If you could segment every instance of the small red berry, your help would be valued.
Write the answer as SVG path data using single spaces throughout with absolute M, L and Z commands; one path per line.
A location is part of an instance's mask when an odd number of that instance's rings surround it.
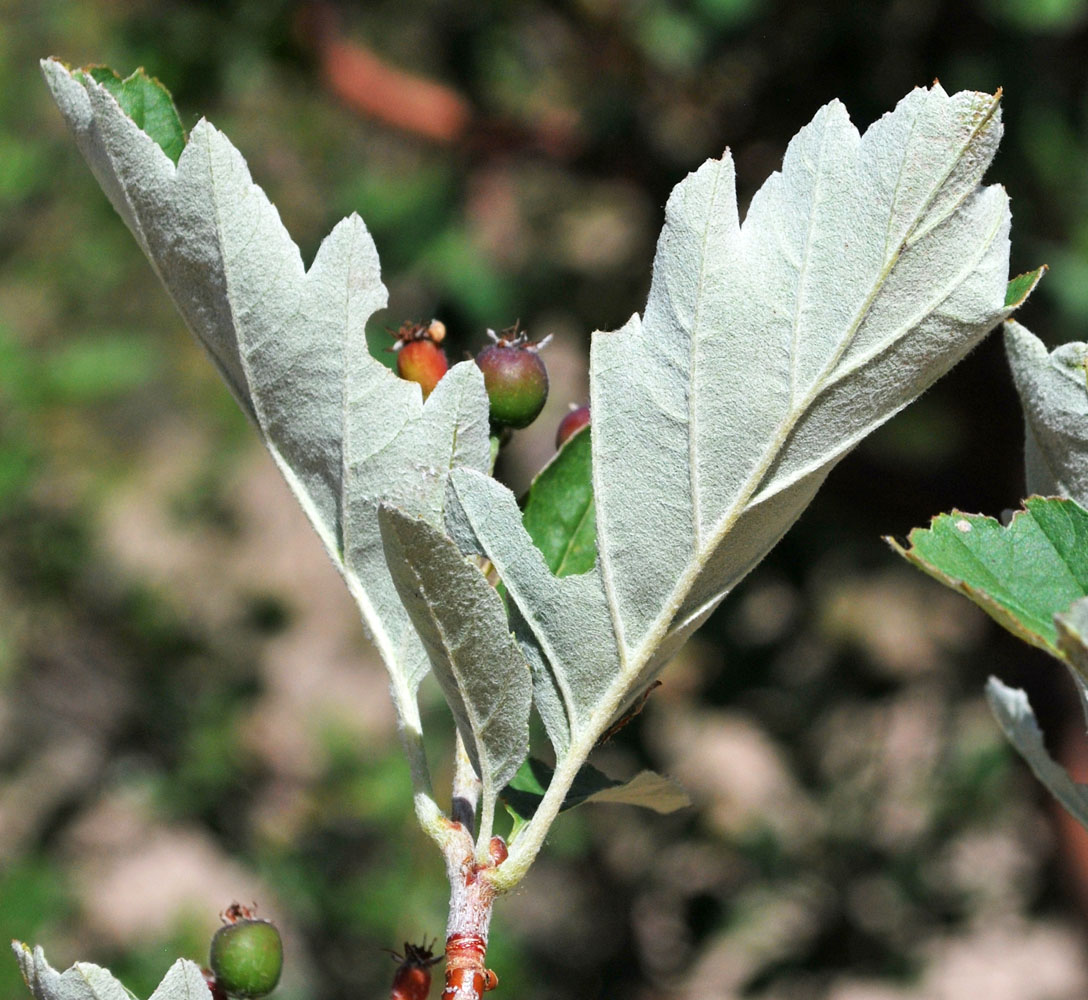
M 571 410 L 562 420 L 557 428 L 556 441 L 556 449 L 560 447 L 576 432 L 590 423 L 590 409 L 588 405 L 584 405 Z
M 403 379 L 418 383 L 422 388 L 424 400 L 428 397 L 449 368 L 448 359 L 439 344 L 445 337 L 446 331 L 445 324 L 438 320 L 432 320 L 428 326 L 410 322 L 404 323 L 396 334 L 397 340 L 392 349 L 397 352 L 397 373 Z
M 538 416 L 546 401 L 548 392 L 548 377 L 546 368 L 538 353 L 544 342 L 535 344 L 527 342 L 524 334 L 517 334 L 515 328 L 498 336 L 488 331 L 496 342 L 482 349 L 475 361 L 483 373 L 490 404 L 490 415 L 493 423 L 514 428 L 525 428 Z

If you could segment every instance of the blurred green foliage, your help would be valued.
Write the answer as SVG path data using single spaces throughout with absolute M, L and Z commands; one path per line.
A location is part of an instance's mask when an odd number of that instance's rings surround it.
M 227 897 L 198 913 L 171 909 L 167 879 L 146 897 L 116 895 L 148 928 L 121 941 L 91 897 L 95 876 L 155 837 L 113 843 L 140 814 L 156 837 L 180 831 L 266 887 L 290 924 L 283 1000 L 382 995 L 396 966 L 382 950 L 443 933 L 446 886 L 437 854 L 416 831 L 397 739 L 368 696 L 337 696 L 366 726 L 318 714 L 304 731 L 288 708 L 306 709 L 307 670 L 333 659 L 357 660 L 375 701 L 384 685 L 346 609 L 347 652 L 321 647 L 332 626 L 307 604 L 308 576 L 295 585 L 269 568 L 294 537 L 279 521 L 259 546 L 247 533 L 279 500 L 248 501 L 263 468 L 250 431 L 78 156 L 36 72 L 40 56 L 147 71 L 170 86 L 187 129 L 205 114 L 238 145 L 308 259 L 343 214 L 359 211 L 377 240 L 392 301 L 368 333 L 379 357 L 402 319 L 444 318 L 451 359 L 479 346 L 484 330 L 520 322 L 537 337 L 552 331 L 581 371 L 590 330 L 617 328 L 644 300 L 662 207 L 672 185 L 705 158 L 733 148 L 742 204 L 778 164 L 788 138 L 826 101 L 838 96 L 864 126 L 916 85 L 1005 90 L 1006 138 L 990 176 L 1014 198 L 1013 273 L 1047 262 L 1052 269 L 1020 319 L 1050 342 L 1085 338 L 1088 317 L 1088 27 L 1083 0 L 796 4 L 783 0 L 382 1 L 338 8 L 340 38 L 453 89 L 472 110 L 458 141 L 440 144 L 360 115 L 331 94 L 302 1 L 0 0 L 0 930 L 47 944 L 58 964 L 81 958 L 109 965 L 142 997 L 178 952 L 199 959 Z M 1020 499 L 1019 414 L 998 345 L 992 342 L 842 464 L 804 519 L 718 614 L 636 721 L 601 753 L 606 772 L 661 766 L 688 781 L 699 807 L 671 818 L 599 808 L 563 818 L 523 892 L 498 904 L 490 960 L 511 997 L 709 996 L 824 996 L 856 979 L 923 993 L 939 948 L 972 935 L 990 915 L 1076 927 L 1076 897 L 1051 866 L 1034 792 L 980 709 L 981 679 L 990 669 L 1057 704 L 1059 681 L 996 633 L 900 577 L 878 536 L 907 529 L 950 505 L 996 513 Z M 739 800 L 715 748 L 750 749 L 787 789 L 756 805 Z M 989 865 L 1003 895 L 970 874 L 971 847 L 1001 836 L 1008 850 Z M 438 761 L 451 733 L 435 688 L 424 686 L 424 706 Z M 0 960 L 0 995 L 21 995 L 15 963 Z M 582 391 L 552 385 L 560 409 Z

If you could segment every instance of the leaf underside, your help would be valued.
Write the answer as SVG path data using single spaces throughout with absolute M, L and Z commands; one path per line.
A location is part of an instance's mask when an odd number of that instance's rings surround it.
M 1068 497 L 1085 507 L 1088 503 L 1088 343 L 1066 343 L 1049 353 L 1040 340 L 1015 321 L 1007 321 L 1005 329 L 1005 348 L 1025 417 L 1025 464 L 1027 493 Z
M 967 596 L 1013 634 L 1064 660 L 1054 616 L 1068 611 L 1073 603 L 1088 594 L 1088 513 L 1071 499 L 1030 497 L 1006 528 L 993 518 L 956 512 L 936 516 L 928 529 L 913 529 L 906 549 L 891 539 L 887 540 L 898 553 L 934 578 Z
M 484 798 L 492 806 L 500 789 L 512 778 L 528 754 L 531 689 L 528 666 L 509 630 L 502 600 L 478 568 L 467 561 L 445 535 L 422 520 L 405 515 L 394 508 L 383 506 L 378 515 L 392 577 L 429 655 L 432 669 L 451 707 L 476 772 L 481 779 Z
M 1075 781 L 1063 768 L 1052 759 L 1046 749 L 1042 734 L 1025 693 L 1021 690 L 1008 687 L 992 676 L 987 683 L 986 693 L 990 708 L 1006 736 L 1025 759 L 1037 777 L 1058 800 L 1082 825 L 1088 828 L 1088 786 Z M 1081 687 L 1082 705 L 1086 691 Z
M 77 80 L 58 62 L 46 59 L 41 68 L 84 157 L 184 317 L 253 423 L 344 577 L 393 678 L 394 697 L 402 719 L 417 714 L 411 701 L 429 663 L 386 567 L 377 518 L 378 504 L 384 501 L 440 526 L 446 473 L 461 464 L 486 472 L 490 461 L 488 409 L 481 373 L 470 361 L 453 367 L 424 405 L 419 386 L 401 380 L 369 354 L 365 333 L 366 320 L 386 303 L 375 246 L 363 222 L 354 215 L 338 224 L 321 245 L 309 270 L 266 195 L 252 181 L 242 155 L 204 119 L 195 126 L 176 165 L 120 107 L 109 89 L 84 74 Z
M 828 105 L 791 141 L 783 166 L 754 197 L 743 225 L 738 217 L 732 157 L 708 162 L 675 188 L 669 200 L 646 309 L 615 333 L 595 333 L 591 350 L 591 459 L 598 559 L 582 573 L 561 577 L 554 573 L 553 550 L 528 533 L 509 491 L 471 470 L 455 470 L 451 476 L 446 527 L 465 552 L 483 554 L 497 567 L 514 607 L 514 628 L 532 668 L 536 704 L 560 761 L 575 747 L 583 755 L 732 587 L 761 559 L 799 515 L 834 464 L 864 437 L 946 372 L 1030 291 L 1028 281 L 1006 306 L 1009 212 L 1004 190 L 978 185 L 1001 136 L 996 98 L 971 92 L 948 96 L 937 86 L 911 94 L 860 137 L 838 102 Z
M 12 947 L 26 983 L 36 1000 L 133 1000 L 132 994 L 107 970 L 91 963 L 77 963 L 61 974 L 49 965 L 40 946 L 32 949 L 21 942 L 13 941 Z M 185 959 L 179 959 L 169 970 L 149 1000 L 210 1000 L 211 995 L 199 966 Z

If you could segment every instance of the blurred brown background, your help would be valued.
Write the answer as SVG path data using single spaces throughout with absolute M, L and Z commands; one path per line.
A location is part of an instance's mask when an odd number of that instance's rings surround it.
M 340 582 L 285 488 L 79 157 L 37 72 L 40 56 L 150 70 L 171 88 L 187 127 L 206 114 L 241 150 L 309 260 L 336 219 L 358 210 L 378 241 L 392 302 L 374 329 L 438 315 L 448 323 L 453 357 L 480 346 L 484 329 L 521 321 L 534 337 L 553 333 L 551 406 L 502 471 L 519 488 L 548 455 L 557 418 L 584 395 L 588 332 L 615 328 L 642 305 L 668 190 L 706 157 L 734 149 L 742 205 L 780 160 L 788 139 L 827 100 L 839 96 L 863 128 L 917 84 L 1004 91 L 1007 137 L 989 176 L 1013 196 L 1013 273 L 1047 262 L 1053 268 L 1019 318 L 1051 343 L 1084 338 L 1088 319 L 1088 0 L 918 0 L 870 4 L 776 0 L 393 0 L 367 3 L 0 0 L 0 935 L 44 943 L 58 966 L 80 958 L 107 965 L 145 997 L 178 953 L 201 959 L 220 910 L 236 898 L 282 920 L 290 948 L 282 1000 L 386 996 L 394 965 L 382 949 L 443 934 L 446 888 L 438 855 L 415 827 L 381 670 Z M 678 777 L 697 805 L 671 818 L 600 806 L 564 816 L 523 888 L 497 905 L 490 958 L 508 998 L 765 998 L 1063 1000 L 1088 992 L 1084 835 L 1063 824 L 989 719 L 980 693 L 988 672 L 1029 688 L 1056 746 L 1085 743 L 1059 667 L 1000 632 L 973 608 L 898 562 L 881 541 L 953 506 L 996 514 L 1020 499 L 1020 416 L 996 337 L 840 465 L 809 512 L 669 669 L 644 714 L 600 754 L 599 766 L 619 775 L 649 765 Z M 452 730 L 435 687 L 422 690 L 435 762 L 444 759 Z M 0 956 L 0 997 L 25 995 L 14 962 Z

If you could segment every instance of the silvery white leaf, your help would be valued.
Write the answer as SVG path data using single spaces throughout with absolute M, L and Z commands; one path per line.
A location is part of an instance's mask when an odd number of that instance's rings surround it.
M 1006 316 L 1009 210 L 1004 190 L 978 186 L 1001 136 L 996 98 L 971 92 L 948 96 L 938 87 L 914 92 L 860 137 L 837 101 L 823 108 L 791 142 L 782 168 L 758 191 L 741 226 L 731 156 L 708 162 L 678 185 L 668 202 L 647 308 L 615 333 L 595 333 L 591 351 L 593 478 L 599 559 L 595 572 L 556 581 L 532 551 L 511 499 L 468 471 L 452 475 L 446 526 L 468 551 L 482 551 L 496 564 L 537 651 L 536 698 L 559 753 L 580 738 L 583 752 L 616 714 L 637 697 L 670 655 L 794 522 L 834 464 L 866 435 L 922 392 Z M 564 706 L 568 732 L 561 731 L 558 705 Z
M 990 677 L 985 691 L 992 711 L 1005 734 L 1025 759 L 1036 776 L 1079 823 L 1088 828 L 1088 786 L 1074 781 L 1068 773 L 1048 755 L 1040 729 L 1026 695 L 1022 690 L 1010 688 L 994 677 Z
M 964 92 L 949 97 L 938 86 L 910 94 L 860 138 L 840 103 L 827 104 L 789 145 L 782 168 L 758 192 L 740 226 L 731 156 L 707 163 L 675 188 L 668 205 L 646 312 L 615 333 L 594 335 L 591 362 L 593 469 L 601 572 L 626 666 L 645 663 L 672 624 L 717 601 L 760 560 L 799 515 L 833 465 L 865 436 L 926 389 L 1005 315 L 1009 214 L 1004 190 L 977 186 L 1000 138 L 996 98 Z
M 534 700 L 557 755 L 567 751 L 572 733 L 586 731 L 602 698 L 619 673 L 618 651 L 603 590 L 596 572 L 558 578 L 551 573 L 542 554 L 523 527 L 516 500 L 510 490 L 489 477 L 468 469 L 459 469 L 450 474 L 446 526 L 462 551 L 489 555 L 515 605 L 512 617 L 517 635 L 532 669 Z
M 1044 344 L 1023 326 L 1011 320 L 1005 324 L 1005 348 L 1025 417 L 1025 468 L 1027 493 L 1068 497 L 1088 507 L 1088 377 L 1085 366 L 1088 361 L 1088 343 L 1066 343 L 1048 353 Z
M 467 560 L 452 541 L 424 521 L 384 504 L 378 511 L 381 534 L 392 577 L 430 657 L 432 669 L 450 704 L 470 758 L 481 780 L 485 815 L 490 816 L 497 794 L 514 775 L 528 754 L 531 687 L 528 665 L 509 629 L 503 601 L 478 567 Z
M 59 973 L 50 966 L 41 947 L 30 948 L 21 942 L 13 942 L 12 946 L 26 982 L 36 1000 L 133 1000 L 133 994 L 120 984 L 109 971 L 91 963 L 76 963 L 63 973 Z M 210 992 L 199 967 L 191 961 L 179 959 L 169 970 L 159 986 L 152 995 L 151 1000 L 210 1000 Z
M 386 301 L 376 250 L 363 222 L 354 215 L 338 224 L 323 242 L 309 271 L 267 196 L 252 181 L 243 157 L 220 132 L 203 119 L 193 130 L 177 166 L 121 110 L 111 95 L 91 79 L 76 80 L 60 63 L 46 59 L 42 70 L 85 158 L 191 328 L 254 423 L 360 605 L 366 623 L 392 674 L 401 713 L 426 668 L 426 658 L 383 562 L 376 518 L 378 502 L 386 499 L 440 524 L 445 472 L 455 463 L 489 468 L 487 402 L 480 374 L 471 363 L 454 367 L 424 406 L 419 386 L 401 380 L 368 354 L 365 323 Z

